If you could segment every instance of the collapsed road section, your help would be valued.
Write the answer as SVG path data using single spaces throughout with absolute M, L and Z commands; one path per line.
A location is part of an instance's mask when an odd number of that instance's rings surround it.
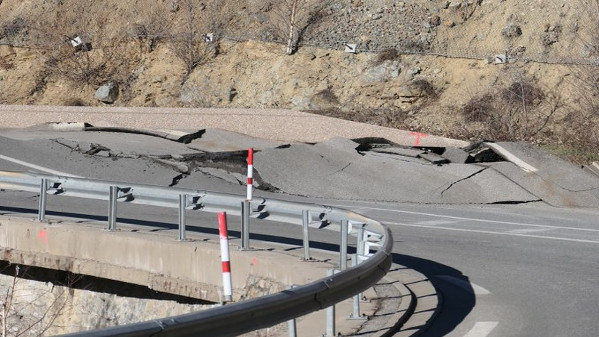
M 57 129 L 4 131 L 2 135 L 5 149 L 17 147 L 30 149 L 29 156 L 52 163 L 62 171 L 76 170 L 72 174 L 100 179 L 114 179 L 121 176 L 123 180 L 135 181 L 139 174 L 156 176 L 156 185 L 212 189 L 216 191 L 239 193 L 243 191 L 246 171 L 246 152 L 249 147 L 256 149 L 254 185 L 261 193 L 274 192 L 318 198 L 416 203 L 453 204 L 483 204 L 544 202 L 554 206 L 595 207 L 599 206 L 599 180 L 597 176 L 548 154 L 537 147 L 524 143 L 476 143 L 463 148 L 449 147 L 410 147 L 397 144 L 381 138 L 366 138 L 354 139 L 334 138 L 316 143 L 286 143 L 260 139 L 233 132 L 216 129 L 204 129 L 190 132 L 155 131 L 115 128 L 97 128 L 86 123 L 82 128 L 67 132 Z

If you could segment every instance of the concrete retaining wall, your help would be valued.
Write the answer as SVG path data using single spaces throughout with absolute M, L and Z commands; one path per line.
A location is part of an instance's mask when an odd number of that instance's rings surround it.
M 193 237 L 190 241 L 182 242 L 175 240 L 176 235 L 173 231 L 157 233 L 124 230 L 113 232 L 103 230 L 101 225 L 59 223 L 55 224 L 39 223 L 31 219 L 12 217 L 0 217 L 0 259 L 14 263 L 67 271 L 146 286 L 153 290 L 217 302 L 221 300 L 221 264 L 218 237 Z M 288 255 L 274 249 L 256 249 L 241 252 L 234 244 L 230 250 L 234 289 L 233 296 L 234 300 L 282 290 L 291 284 L 305 284 L 325 276 L 330 264 L 300 261 L 298 257 Z

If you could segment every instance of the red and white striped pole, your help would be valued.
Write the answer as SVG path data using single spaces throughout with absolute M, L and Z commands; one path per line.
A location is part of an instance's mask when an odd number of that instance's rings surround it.
M 221 255 L 222 267 L 223 292 L 225 301 L 232 301 L 232 282 L 230 262 L 228 239 L 227 220 L 225 211 L 218 213 Z
M 247 180 L 247 200 L 251 201 L 252 199 L 253 185 L 253 159 L 254 149 L 249 147 L 248 152 L 247 161 L 248 165 Z

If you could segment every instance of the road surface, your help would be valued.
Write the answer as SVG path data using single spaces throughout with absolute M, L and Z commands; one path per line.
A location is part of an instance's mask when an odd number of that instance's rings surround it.
M 394 258 L 396 262 L 421 272 L 432 280 L 442 297 L 439 314 L 423 336 L 593 336 L 599 329 L 599 322 L 596 318 L 599 307 L 599 212 L 595 209 L 553 208 L 541 202 L 513 205 L 462 205 L 416 204 L 393 202 L 372 202 L 334 198 L 323 200 L 309 199 L 257 190 L 258 195 L 330 204 L 349 208 L 391 226 L 395 239 Z M 132 181 L 164 185 L 172 183 L 176 172 L 171 168 L 149 163 L 143 158 L 132 157 L 113 165 L 92 155 L 72 157 L 78 159 L 65 162 L 62 156 L 66 148 L 30 139 L 4 139 L 0 153 L 0 170 L 20 170 L 107 178 L 117 181 Z M 54 212 L 94 221 L 102 220 L 106 213 L 106 205 L 77 199 L 50 198 L 48 205 L 50 216 L 57 216 Z M 176 214 L 166 214 L 161 210 L 137 206 L 125 208 L 122 219 L 142 218 L 127 224 L 175 231 Z M 0 195 L 0 213 L 26 212 L 35 213 L 38 198 L 28 193 L 3 191 Z M 208 189 L 243 194 L 245 186 L 233 180 L 206 175 L 201 180 Z M 260 224 L 254 228 L 260 238 L 277 239 L 279 230 L 294 231 Z M 325 235 L 319 238 L 321 248 L 336 242 L 337 237 Z M 200 215 L 197 223 L 211 220 Z

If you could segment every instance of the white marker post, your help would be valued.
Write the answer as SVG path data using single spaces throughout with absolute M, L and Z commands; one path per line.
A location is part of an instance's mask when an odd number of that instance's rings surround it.
M 228 239 L 227 220 L 225 212 L 219 212 L 218 215 L 221 253 L 223 287 L 224 301 L 232 301 L 232 282 L 230 262 Z
M 253 184 L 253 156 L 254 152 L 253 148 L 249 148 L 248 151 L 247 161 L 248 165 L 247 180 L 247 200 L 250 201 L 252 200 Z

